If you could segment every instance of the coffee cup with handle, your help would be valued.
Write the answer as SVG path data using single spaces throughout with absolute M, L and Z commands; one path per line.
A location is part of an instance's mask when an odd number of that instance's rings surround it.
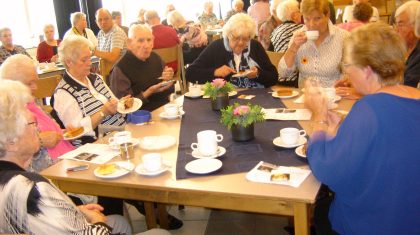
M 180 111 L 179 109 L 179 105 L 178 104 L 170 103 L 172 104 L 168 104 L 164 105 L 164 111 L 166 115 L 171 117 L 179 115 Z
M 300 130 L 296 128 L 290 127 L 286 128 L 284 128 L 280 130 L 280 137 L 282 141 L 285 145 L 294 145 L 298 143 L 300 137 L 302 137 L 306 135 L 306 131 L 304 130 Z
M 109 144 L 112 145 L 119 145 L 130 142 L 132 136 L 130 131 L 121 131 L 116 133 L 111 137 L 108 140 Z
M 205 130 L 197 133 L 197 143 L 193 143 L 192 142 L 191 147 L 193 151 L 197 151 L 201 156 L 210 157 L 216 155 L 218 150 L 218 142 L 221 142 L 223 139 L 223 135 L 215 133 L 217 132 L 213 130 Z
M 315 30 L 309 30 L 305 32 L 305 34 L 308 40 L 317 40 L 319 36 L 319 31 Z
M 323 88 L 324 93 L 326 96 L 328 100 L 328 108 L 330 109 L 334 107 L 335 101 L 336 91 L 334 87 L 330 87 L 328 88 Z

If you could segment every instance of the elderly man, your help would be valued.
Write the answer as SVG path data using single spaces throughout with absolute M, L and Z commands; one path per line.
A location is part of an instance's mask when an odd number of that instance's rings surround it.
M 412 86 L 416 88 L 420 80 L 420 43 L 418 39 L 415 35 L 414 31 L 416 12 L 420 5 L 420 2 L 416 1 L 408 1 L 402 5 L 398 8 L 395 15 L 396 19 L 396 23 L 395 26 L 398 33 L 405 42 L 407 47 L 408 53 L 408 58 L 406 62 L 406 69 L 404 75 L 404 85 Z
M 154 38 L 151 30 L 147 25 L 131 25 L 129 32 L 129 37 L 127 41 L 128 47 L 127 53 L 117 62 L 112 71 L 109 78 L 112 92 L 119 98 L 129 95 L 139 98 L 143 101 L 143 109 L 151 111 L 169 102 L 169 96 L 173 91 L 173 69 L 164 66 L 164 62 L 156 53 L 152 52 Z
M 173 47 L 179 44 L 180 42 L 176 31 L 172 27 L 166 26 L 160 23 L 160 18 L 157 12 L 153 10 L 152 10 L 145 12 L 145 19 L 147 24 L 151 27 L 153 36 L 154 36 L 154 49 L 166 48 Z M 174 71 L 177 69 L 177 61 L 173 61 L 169 63 L 167 63 L 167 66 L 171 67 Z
M 22 46 L 13 44 L 13 41 L 11 29 L 7 28 L 4 28 L 0 29 L 0 40 L 2 44 L 0 48 L 0 65 L 9 57 L 12 55 L 17 54 L 22 54 L 26 55 L 31 58 L 30 56 Z
M 122 17 L 121 12 L 117 11 L 112 11 L 112 13 L 111 13 L 114 24 L 120 27 L 126 34 L 127 35 L 128 35 L 128 31 L 130 29 L 126 26 L 123 26 L 122 23 Z
M 111 13 L 107 10 L 102 8 L 96 11 L 96 22 L 100 30 L 98 34 L 98 47 L 94 50 L 93 55 L 105 60 L 110 63 L 114 63 L 122 56 L 125 51 L 127 46 L 126 41 L 127 41 L 127 37 L 123 30 L 119 27 L 113 23 Z
M 63 38 L 64 39 L 72 35 L 79 35 L 84 37 L 88 39 L 92 45 L 92 49 L 98 46 L 98 41 L 94 33 L 91 29 L 87 28 L 87 23 L 86 16 L 84 13 L 80 12 L 75 12 L 71 14 L 70 19 L 72 26 L 65 34 Z
M 223 25 L 223 21 L 218 19 L 214 13 L 213 12 L 213 2 L 209 1 L 206 1 L 204 4 L 204 10 L 202 14 L 202 15 L 199 16 L 198 19 L 201 25 L 205 28 L 210 27 L 208 26 L 213 27 L 217 25 Z

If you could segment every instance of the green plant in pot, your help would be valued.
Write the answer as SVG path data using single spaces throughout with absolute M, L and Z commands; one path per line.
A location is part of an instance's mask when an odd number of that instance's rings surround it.
M 214 110 L 220 110 L 228 106 L 229 104 L 229 97 L 228 93 L 234 90 L 234 86 L 232 84 L 221 78 L 217 78 L 210 82 L 212 83 L 208 82 L 204 85 L 204 94 L 205 96 L 209 96 L 211 101 L 213 111 Z
M 259 122 L 265 122 L 264 114 L 262 111 L 262 107 L 257 105 L 253 105 L 249 103 L 246 105 L 240 105 L 239 103 L 235 103 L 235 104 L 221 110 L 221 123 L 228 127 L 229 130 L 231 130 L 233 140 L 238 141 L 246 141 L 250 140 L 254 138 L 254 123 Z

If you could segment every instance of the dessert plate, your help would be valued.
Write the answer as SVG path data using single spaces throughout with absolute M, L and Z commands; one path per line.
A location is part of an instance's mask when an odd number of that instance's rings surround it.
M 170 169 L 171 167 L 170 162 L 164 162 L 161 166 L 161 168 L 155 171 L 149 171 L 144 168 L 143 164 L 139 164 L 135 169 L 135 172 L 140 175 L 149 176 L 153 176 L 158 175 Z
M 189 172 L 195 174 L 207 174 L 215 171 L 221 168 L 223 164 L 222 163 L 220 160 L 216 159 L 197 159 L 186 164 L 185 169 Z
M 272 91 L 272 96 L 276 98 L 291 98 L 295 97 L 299 95 L 299 92 L 297 91 L 292 91 L 292 94 L 290 95 L 281 96 L 277 94 L 278 93 L 274 91 L 273 93 Z
M 137 98 L 132 98 L 134 99 L 133 106 L 131 108 L 125 109 L 124 104 L 123 102 L 118 102 L 117 109 L 118 112 L 122 114 L 126 114 L 134 112 L 138 110 L 142 106 L 142 102 L 141 100 Z
M 170 116 L 165 113 L 167 112 L 162 112 L 159 114 L 159 118 L 160 117 L 164 119 L 176 119 L 184 115 L 185 113 L 185 111 L 181 110 L 178 115 Z
M 93 172 L 96 177 L 106 179 L 112 179 L 120 177 L 125 175 L 131 172 L 134 168 L 134 164 L 128 161 L 121 161 L 117 162 L 109 163 L 111 164 L 115 164 L 115 169 L 112 173 L 108 174 L 101 174 L 99 168 L 100 170 L 100 166 L 97 167 Z

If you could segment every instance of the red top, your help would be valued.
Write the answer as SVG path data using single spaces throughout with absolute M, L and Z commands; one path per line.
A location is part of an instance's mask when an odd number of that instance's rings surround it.
M 51 46 L 46 43 L 46 41 L 42 41 L 38 46 L 37 51 L 37 60 L 40 62 L 50 62 L 51 58 L 57 53 L 54 53 L 54 46 Z M 57 48 L 61 41 L 62 40 L 57 39 Z
M 177 32 L 171 27 L 160 24 L 161 25 L 156 25 L 152 27 L 152 31 L 154 38 L 154 49 L 167 48 L 175 46 L 179 44 L 179 39 L 177 35 Z M 177 61 L 173 61 L 166 64 L 167 66 L 171 67 L 174 71 L 174 73 L 177 69 Z

